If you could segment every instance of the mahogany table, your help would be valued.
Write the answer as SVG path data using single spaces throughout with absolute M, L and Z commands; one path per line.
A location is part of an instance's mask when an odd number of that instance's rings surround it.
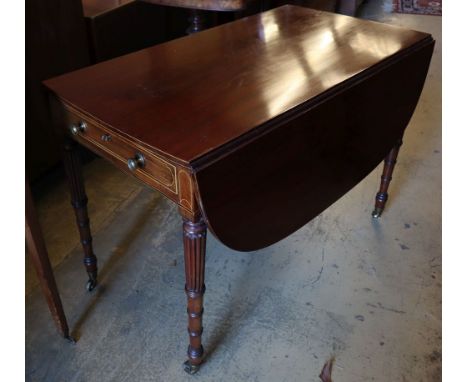
M 193 373 L 201 364 L 204 352 L 201 341 L 205 268 L 205 244 L 207 226 L 217 239 L 236 251 L 253 251 L 270 245 L 286 237 L 314 218 L 356 185 L 385 158 L 385 166 L 373 216 L 380 216 L 386 200 L 388 186 L 402 136 L 416 105 L 425 80 L 434 44 L 431 35 L 372 22 L 294 6 L 285 6 L 105 62 L 46 81 L 46 85 L 52 92 L 51 102 L 57 129 L 64 138 L 64 159 L 85 256 L 84 262 L 89 275 L 88 289 L 93 289 L 97 279 L 97 261 L 93 251 L 86 205 L 87 201 L 75 141 L 83 145 L 166 196 L 177 205 L 183 220 L 183 230 L 189 339 L 187 371 Z

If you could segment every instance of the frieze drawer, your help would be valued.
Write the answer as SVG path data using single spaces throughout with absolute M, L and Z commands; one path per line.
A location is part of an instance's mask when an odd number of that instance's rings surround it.
M 66 114 L 66 125 L 69 134 L 79 141 L 82 139 L 86 141 L 91 141 L 93 146 L 97 146 L 107 155 L 119 160 L 130 171 L 137 177 L 147 183 L 154 181 L 161 185 L 175 194 L 177 194 L 176 167 L 137 144 L 119 135 L 78 112 L 67 109 Z

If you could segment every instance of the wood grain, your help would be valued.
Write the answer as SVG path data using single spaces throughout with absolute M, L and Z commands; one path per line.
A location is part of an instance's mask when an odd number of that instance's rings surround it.
M 116 130 L 173 159 L 188 164 L 207 154 L 222 153 L 223 146 L 264 124 L 336 87 L 345 87 L 348 80 L 395 54 L 401 54 L 407 48 L 430 37 L 426 34 L 344 16 L 292 6 L 285 6 L 276 9 L 108 61 L 47 81 L 46 85 L 63 100 Z
M 140 147 L 148 150 L 193 177 L 197 201 L 191 211 L 187 199 L 162 191 L 184 209 L 187 216 L 196 216 L 199 206 L 212 233 L 228 247 L 245 251 L 259 249 L 284 238 L 311 220 L 352 188 L 376 167 L 402 135 L 415 107 L 424 82 L 433 48 L 433 39 L 426 34 L 344 16 L 292 6 L 286 6 L 100 64 L 50 80 L 45 83 L 68 108 L 128 141 L 129 149 Z
M 379 164 L 402 135 L 412 115 L 424 83 L 434 44 L 430 42 L 405 57 L 382 68 L 344 90 L 329 95 L 318 104 L 298 110 L 280 123 L 270 127 L 257 137 L 250 140 L 215 162 L 202 163 L 195 173 L 199 192 L 199 203 L 211 232 L 228 247 L 242 251 L 251 251 L 266 247 L 288 236 L 318 215 L 355 186 Z

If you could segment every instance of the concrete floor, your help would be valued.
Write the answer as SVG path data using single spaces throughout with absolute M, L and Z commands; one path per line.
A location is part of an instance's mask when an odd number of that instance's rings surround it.
M 432 33 L 437 42 L 428 78 L 419 104 L 408 129 L 391 186 L 387 209 L 380 220 L 372 220 L 370 214 L 381 171 L 380 167 L 344 197 L 292 236 L 269 248 L 251 253 L 238 253 L 228 249 L 209 235 L 207 248 L 204 342 L 208 360 L 197 376 L 188 376 L 182 370 L 187 342 L 181 226 L 176 208 L 156 193 L 116 170 L 102 160 L 96 160 L 85 166 L 90 213 L 96 253 L 100 263 L 100 287 L 90 294 L 84 288 L 86 277 L 82 265 L 77 233 L 66 187 L 62 179 L 50 183 L 37 197 L 38 210 L 69 324 L 78 342 L 74 346 L 58 336 L 30 265 L 26 268 L 26 380 L 54 382 L 157 381 L 319 381 L 318 375 L 324 363 L 333 355 L 336 359 L 333 371 L 334 381 L 441 381 L 441 17 L 388 14 L 389 1 L 373 1 L 364 8 L 361 16 Z

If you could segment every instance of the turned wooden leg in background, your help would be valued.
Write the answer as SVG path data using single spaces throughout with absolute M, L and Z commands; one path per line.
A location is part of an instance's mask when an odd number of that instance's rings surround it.
M 396 163 L 400 147 L 402 144 L 402 140 L 400 139 L 387 156 L 384 161 L 384 167 L 383 172 L 381 178 L 381 182 L 379 191 L 376 195 L 375 204 L 375 208 L 372 214 L 373 217 L 376 218 L 380 217 L 385 207 L 386 202 L 388 198 L 388 193 L 387 193 L 392 176 L 393 171 Z
M 183 227 L 184 254 L 186 282 L 185 289 L 187 297 L 188 329 L 189 334 L 188 359 L 184 365 L 185 371 L 191 374 L 197 372 L 203 359 L 204 350 L 201 341 L 201 337 L 203 330 L 202 322 L 203 308 L 203 296 L 205 289 L 204 281 L 205 263 L 206 235 L 206 225 L 202 219 L 194 222 L 184 219 Z
M 26 190 L 25 194 L 26 198 L 26 239 L 28 251 L 32 259 L 44 295 L 46 299 L 53 318 L 62 336 L 74 342 L 73 338 L 70 337 L 69 330 L 65 315 L 57 288 L 41 229 L 37 217 L 29 185 L 26 180 Z
M 87 205 L 88 200 L 85 191 L 81 167 L 81 161 L 77 145 L 74 141 L 66 141 L 64 145 L 64 154 L 63 154 L 65 170 L 67 174 L 71 196 L 71 203 L 74 208 L 82 246 L 84 251 L 84 263 L 89 279 L 86 286 L 88 291 L 93 290 L 97 284 L 97 258 L 93 252 L 92 243 L 92 238 L 90 230 L 90 224 L 88 216 Z

